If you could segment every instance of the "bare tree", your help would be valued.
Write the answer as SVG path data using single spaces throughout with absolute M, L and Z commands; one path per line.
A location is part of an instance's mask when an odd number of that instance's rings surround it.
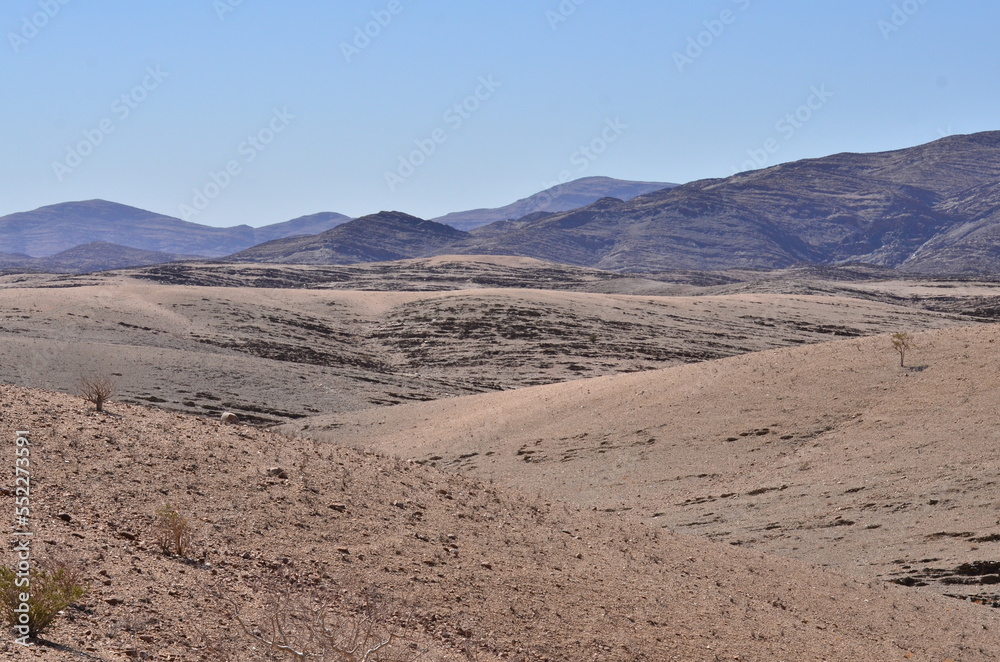
M 115 394 L 117 384 L 115 380 L 106 375 L 99 375 L 97 376 L 85 376 L 81 377 L 78 389 L 80 394 L 85 400 L 94 404 L 97 412 L 102 412 L 104 404 L 107 401 Z
M 903 332 L 895 333 L 891 336 L 892 346 L 900 356 L 900 366 L 904 367 L 905 354 L 910 349 L 914 347 L 912 336 L 909 333 Z

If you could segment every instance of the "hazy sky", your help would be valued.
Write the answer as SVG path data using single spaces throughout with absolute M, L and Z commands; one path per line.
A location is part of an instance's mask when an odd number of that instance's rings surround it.
M 740 169 L 844 151 L 876 151 L 917 145 L 947 134 L 1000 129 L 1000 50 L 996 46 L 1000 6 L 995 0 L 698 0 L 540 0 L 534 1 L 356 0 L 352 1 L 176 0 L 167 3 L 113 0 L 6 0 L 0 5 L 3 157 L 0 163 L 0 215 L 69 200 L 103 198 L 211 225 L 263 225 L 322 210 L 356 216 L 392 208 L 427 218 L 468 208 L 504 205 L 567 178 L 604 175 L 625 179 L 678 182 L 729 175 Z

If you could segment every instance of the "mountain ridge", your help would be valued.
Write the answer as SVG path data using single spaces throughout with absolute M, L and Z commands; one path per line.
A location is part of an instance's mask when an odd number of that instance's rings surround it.
M 578 179 L 562 183 L 498 208 L 484 208 L 452 213 L 431 219 L 437 222 L 450 225 L 466 232 L 497 221 L 515 220 L 536 213 L 553 213 L 583 207 L 605 197 L 613 197 L 627 200 L 652 191 L 675 187 L 673 183 L 631 181 L 614 179 L 609 177 L 593 176 Z
M 114 202 L 95 199 L 47 205 L 27 212 L 19 212 L 0 217 L 0 252 L 22 254 L 40 258 L 51 257 L 63 251 L 94 242 L 110 243 L 134 249 L 200 257 L 221 257 L 270 239 L 328 229 L 349 219 L 341 214 L 325 212 L 259 228 L 241 225 L 224 228 L 208 226 Z

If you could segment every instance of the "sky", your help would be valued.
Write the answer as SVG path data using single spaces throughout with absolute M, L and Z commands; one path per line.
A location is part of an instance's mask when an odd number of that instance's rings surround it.
M 845 151 L 883 151 L 926 143 L 946 135 L 1000 129 L 1000 51 L 995 45 L 1000 6 L 995 0 L 696 0 L 530 0 L 521 2 L 437 0 L 288 0 L 175 0 L 169 3 L 120 0 L 5 0 L 0 6 L 0 72 L 4 93 L 0 109 L 0 216 L 66 201 L 101 198 L 212 226 L 265 225 L 325 210 L 355 216 L 395 209 L 426 218 L 472 208 L 502 206 L 563 181 L 588 176 L 680 183 Z

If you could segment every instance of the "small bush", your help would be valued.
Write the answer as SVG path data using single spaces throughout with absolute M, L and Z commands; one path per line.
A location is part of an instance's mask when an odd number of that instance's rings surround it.
M 192 536 L 190 521 L 180 513 L 174 505 L 166 504 L 157 511 L 154 523 L 154 530 L 157 539 L 157 543 L 165 553 L 183 557 L 191 550 Z
M 48 629 L 60 612 L 84 596 L 86 589 L 81 570 L 77 565 L 64 561 L 51 561 L 40 562 L 29 570 L 30 586 L 17 586 L 17 575 L 12 569 L 5 567 L 0 568 L 0 615 L 11 627 L 27 625 L 29 637 L 34 638 Z M 21 612 L 14 611 L 21 606 L 20 593 L 28 593 L 28 624 L 23 624 L 19 619 Z
M 78 388 L 80 396 L 85 400 L 94 404 L 96 411 L 102 412 L 104 404 L 114 395 L 117 385 L 114 379 L 105 375 L 99 376 L 87 376 L 81 377 Z

